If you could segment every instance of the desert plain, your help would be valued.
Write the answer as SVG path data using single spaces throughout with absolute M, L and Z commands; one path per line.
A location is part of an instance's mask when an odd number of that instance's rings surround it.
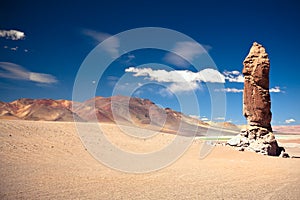
M 284 158 L 269 156 L 265 156 L 251 152 L 243 152 L 237 151 L 228 146 L 216 145 L 211 152 L 204 159 L 200 159 L 199 152 L 205 140 L 195 138 L 190 147 L 180 158 L 170 165 L 162 169 L 153 172 L 137 174 L 121 172 L 110 168 L 97 161 L 85 148 L 80 139 L 74 122 L 51 122 L 12 120 L 0 120 L 0 199 L 300 199 L 300 158 Z M 175 135 L 164 133 L 159 133 L 145 140 L 142 140 L 123 134 L 117 125 L 110 123 L 101 123 L 102 129 L 111 142 L 120 148 L 138 153 L 149 152 L 162 148 L 174 139 Z M 299 156 L 300 133 L 294 132 L 290 134 L 279 134 L 278 139 L 280 145 L 287 146 L 288 153 L 295 156 Z

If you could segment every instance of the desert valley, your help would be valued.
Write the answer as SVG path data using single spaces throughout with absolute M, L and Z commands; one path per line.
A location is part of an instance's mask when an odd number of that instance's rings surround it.
M 0 102 L 0 177 L 0 199 L 7 199 L 299 199 L 300 165 L 300 126 L 271 127 L 271 118 L 269 84 L 269 58 L 261 44 L 254 43 L 244 63 L 244 82 L 243 112 L 248 122 L 247 126 L 240 127 L 228 122 L 205 122 L 169 108 L 163 108 L 148 99 L 122 96 L 97 97 L 81 102 L 47 99 L 19 99 L 8 103 Z
M 272 117 L 269 84 L 269 73 L 270 65 L 268 55 L 263 46 L 255 42 L 244 62 L 244 70 L 243 113 L 249 123 L 242 128 L 228 122 L 205 122 L 180 112 L 158 106 L 149 99 L 121 96 L 97 97 L 81 102 L 47 99 L 19 99 L 8 103 L 0 102 L 0 173 L 1 177 L 0 188 L 0 199 L 299 199 L 300 165 L 300 126 L 271 128 Z
M 143 1 L 139 0 L 114 1 L 76 0 L 13 0 L 1 0 L 0 13 L 0 200 L 36 199 L 157 200 L 229 200 L 233 199 L 300 200 L 300 95 L 299 68 L 300 2 L 296 0 L 275 1 L 259 0 L 244 1 L 236 0 Z
M 100 122 L 88 122 L 88 112 L 83 116 L 80 111 L 79 107 L 88 110 L 87 106 L 90 101 L 83 105 L 78 106 L 78 114 L 73 114 L 80 119 L 76 122 L 71 122 L 72 116 L 71 102 L 62 100 L 43 100 L 23 99 L 9 103 L 1 103 L 0 136 L 1 140 L 0 151 L 1 162 L 0 167 L 1 178 L 0 187 L 0 199 L 123 199 L 235 199 L 239 198 L 248 199 L 258 198 L 265 199 L 298 199 L 300 193 L 298 184 L 300 180 L 300 159 L 265 156 L 251 152 L 241 152 L 224 145 L 224 137 L 228 139 L 237 134 L 240 129 L 232 124 L 224 124 L 212 127 L 216 129 L 226 129 L 219 142 L 205 158 L 200 159 L 200 150 L 210 137 L 204 133 L 209 128 L 208 124 L 169 109 L 164 109 L 167 116 L 166 126 L 158 130 L 158 126 L 154 124 L 150 127 L 144 127 L 150 122 L 145 113 L 152 105 L 153 116 L 158 117 L 158 112 L 164 110 L 148 100 L 138 99 L 132 99 L 130 105 L 130 111 L 134 124 L 127 123 L 117 124 L 110 120 L 111 110 L 105 110 L 110 99 L 98 97 L 93 100 L 98 104 L 97 111 Z M 82 143 L 76 129 L 76 123 L 80 123 L 88 129 L 91 123 L 99 123 L 103 134 L 117 147 L 130 152 L 141 153 L 153 152 L 164 147 L 173 141 L 176 136 L 175 131 L 170 128 L 173 124 L 169 124 L 177 118 L 185 121 L 185 127 L 196 126 L 200 127 L 190 147 L 179 159 L 162 169 L 148 173 L 137 174 L 122 172 L 107 167 L 93 157 Z M 275 133 L 280 145 L 285 147 L 287 152 L 292 156 L 300 156 L 300 138 L 299 127 L 295 127 L 291 130 L 278 127 L 278 133 L 275 126 Z M 122 126 L 132 127 L 131 131 L 147 133 L 154 136 L 145 139 L 133 137 L 123 132 Z M 112 97 L 117 99 L 121 106 L 125 97 Z M 188 131 L 185 136 L 179 137 L 189 137 Z

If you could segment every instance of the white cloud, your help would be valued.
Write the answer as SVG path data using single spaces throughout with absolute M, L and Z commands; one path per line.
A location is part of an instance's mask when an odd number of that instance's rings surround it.
M 205 117 L 202 117 L 201 120 L 204 121 L 209 121 L 209 119 Z
M 215 89 L 215 91 L 220 92 L 220 91 L 224 92 L 233 93 L 242 93 L 243 91 L 243 89 L 231 88 L 225 88 L 223 89 Z M 269 91 L 271 93 L 277 93 L 284 92 L 280 89 L 281 88 L 277 86 L 273 88 L 270 88 Z
M 5 37 L 7 39 L 15 40 L 19 40 L 25 38 L 25 36 L 24 32 L 23 32 L 16 30 L 0 30 L 0 37 Z
M 189 82 L 205 82 L 220 83 L 224 83 L 225 81 L 224 77 L 221 73 L 214 69 L 209 68 L 202 70 L 198 72 L 194 72 L 187 70 L 175 70 L 171 71 L 161 70 L 154 70 L 151 68 L 139 68 L 132 67 L 125 69 L 125 72 L 131 72 L 135 74 L 132 76 L 140 77 L 142 76 L 147 77 L 151 80 L 154 80 L 158 82 L 184 82 L 182 83 Z
M 22 80 L 32 81 L 38 83 L 50 84 L 58 82 L 57 81 L 57 79 L 53 76 L 49 74 L 39 73 L 29 71 L 21 66 L 13 63 L 5 62 L 0 62 L 0 77 L 5 78 L 11 79 Z
M 49 74 L 40 73 L 30 72 L 29 73 L 29 80 L 34 82 L 43 83 L 53 83 L 57 82 L 56 78 L 53 76 Z
M 202 46 L 195 42 L 188 41 L 184 41 L 182 42 L 177 42 L 172 50 L 172 53 L 168 53 L 164 58 L 164 60 L 172 64 L 176 64 L 174 65 L 185 67 L 189 65 L 188 61 L 191 61 L 198 56 L 207 52 L 206 50 L 212 49 L 211 48 L 211 47 L 207 45 L 206 46 Z M 188 60 L 186 61 L 184 59 Z
M 96 41 L 97 42 L 97 46 L 100 42 L 104 42 L 102 44 L 103 49 L 107 52 L 113 57 L 111 58 L 118 58 L 120 54 L 119 51 L 120 43 L 118 38 L 114 36 L 112 36 L 106 33 L 94 31 L 94 30 L 85 29 L 84 31 L 83 29 L 83 34 L 90 37 Z
M 223 121 L 225 120 L 225 117 L 217 117 L 215 118 L 214 119 L 214 120 L 218 120 Z
M 244 82 L 244 78 L 242 74 L 238 71 L 234 70 L 236 71 L 224 71 L 223 73 L 225 77 L 225 79 L 229 81 L 230 82 L 237 82 L 242 83 Z
M 196 115 L 189 115 L 189 117 L 197 119 L 200 119 L 200 116 Z
M 243 92 L 243 89 L 231 88 L 224 88 L 222 89 L 215 89 L 215 91 L 220 92 L 237 93 L 239 93 Z
M 10 47 L 6 45 L 2 47 L 5 49 L 8 49 L 12 51 L 18 51 L 19 49 L 19 47 L 18 46 Z M 30 51 L 27 49 L 23 49 L 23 51 L 27 53 L 28 52 Z
M 198 83 L 196 82 L 189 82 L 191 83 L 185 82 L 187 83 L 182 82 L 178 82 L 176 83 L 172 83 L 168 88 L 169 91 L 170 89 L 170 92 L 175 93 L 186 92 L 193 91 L 199 89 L 200 89 L 200 87 Z
M 131 67 L 126 69 L 125 68 L 125 72 L 129 72 L 134 73 L 133 76 L 138 77 L 145 77 L 150 80 L 164 83 L 168 83 L 170 84 L 168 88 L 169 92 L 173 93 L 178 92 L 186 92 L 195 90 L 200 88 L 199 82 L 222 83 L 226 82 L 225 81 L 224 77 L 221 73 L 214 69 L 207 68 L 198 72 L 194 72 L 186 70 L 175 70 L 171 71 L 161 70 L 154 70 L 150 68 L 139 68 Z
M 270 88 L 269 91 L 271 93 L 278 93 L 282 92 L 279 86 L 275 86 L 274 88 Z
M 238 71 L 234 70 L 235 71 L 224 71 L 223 74 L 226 80 L 230 82 L 235 82 L 242 83 L 244 82 L 244 78 L 242 74 Z M 242 89 L 230 88 L 226 88 L 226 89 L 222 91 L 229 92 L 235 93 L 242 92 L 244 91 Z M 278 93 L 283 92 L 280 88 L 279 86 L 275 86 L 274 88 L 270 88 L 269 91 L 271 93 Z
M 10 50 L 15 51 L 17 51 L 19 47 L 18 46 L 10 48 Z
M 292 119 L 289 119 L 285 120 L 285 123 L 288 124 L 295 122 L 296 122 L 296 120 L 291 118 Z
M 97 42 L 96 44 L 100 43 L 101 42 L 110 37 L 111 37 L 111 35 L 106 33 L 96 31 L 88 29 L 85 29 L 82 31 L 84 35 L 88 36 L 95 40 Z

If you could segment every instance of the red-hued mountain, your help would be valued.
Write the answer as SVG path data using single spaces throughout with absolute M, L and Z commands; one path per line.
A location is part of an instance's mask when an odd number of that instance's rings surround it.
M 144 124 L 160 125 L 162 123 L 166 122 L 173 125 L 178 123 L 182 118 L 189 123 L 194 124 L 200 123 L 205 124 L 205 123 L 190 117 L 184 116 L 182 113 L 174 111 L 169 108 L 164 109 L 159 107 L 149 100 L 147 99 L 133 98 L 122 96 L 107 97 L 109 98 L 101 97 L 96 97 L 81 103 L 64 100 L 40 99 L 34 99 L 22 98 L 9 103 L 0 102 L 0 118 L 9 119 L 13 119 L 54 121 L 74 121 L 73 114 L 76 118 L 76 120 L 106 122 L 114 122 L 118 119 L 118 122 Z
M 192 135 L 196 129 L 199 132 L 206 131 L 209 125 L 206 123 L 197 119 L 187 116 L 180 112 L 175 111 L 169 108 L 161 108 L 148 99 L 133 98 L 122 96 L 114 96 L 112 97 L 96 97 L 81 103 L 64 100 L 40 99 L 21 99 L 8 103 L 0 102 L 0 119 L 16 119 L 42 121 L 74 121 L 74 117 L 76 121 L 120 123 L 121 124 L 133 125 L 145 128 L 156 129 L 172 132 L 180 129 L 185 134 Z
M 96 97 L 92 99 L 86 101 L 79 105 L 74 107 L 74 112 L 84 119 L 88 121 L 113 122 L 117 121 L 120 122 L 129 122 L 133 123 L 136 122 L 142 124 L 149 124 L 150 122 L 149 114 L 152 110 L 151 108 L 159 109 L 154 103 L 149 100 L 142 99 L 138 98 L 131 98 L 123 96 L 114 96 L 108 98 L 100 97 Z
M 159 107 L 148 99 L 133 98 L 122 96 L 114 96 L 109 98 L 97 97 L 93 98 L 75 106 L 74 105 L 73 111 L 78 114 L 81 118 L 87 121 L 113 122 L 117 121 L 119 123 L 128 124 L 134 124 L 140 126 L 157 126 L 161 127 L 163 126 L 168 129 L 177 130 L 181 122 L 181 126 L 188 125 L 208 125 L 201 121 L 184 115 L 169 108 L 164 109 Z
M 30 99 L 24 98 L 8 103 L 0 102 L 0 119 L 21 119 L 25 120 L 46 121 L 73 121 L 74 117 L 78 120 L 82 120 L 77 114 L 72 112 L 71 108 L 72 108 L 72 101 L 63 100 L 41 99 Z

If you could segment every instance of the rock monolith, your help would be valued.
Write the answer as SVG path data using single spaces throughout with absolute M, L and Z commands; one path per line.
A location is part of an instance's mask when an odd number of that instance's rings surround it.
M 241 130 L 240 134 L 236 136 L 227 142 L 228 145 L 239 147 L 241 151 L 248 150 L 272 156 L 286 155 L 284 152 L 284 148 L 279 147 L 274 135 L 272 132 L 271 121 L 272 116 L 271 111 L 271 103 L 269 91 L 269 80 L 270 62 L 268 56 L 264 47 L 254 41 L 249 53 L 243 62 L 244 68 L 243 67 L 244 83 L 243 106 L 243 113 L 247 120 L 248 124 L 246 129 Z
M 269 90 L 269 80 L 270 62 L 267 54 L 264 47 L 258 43 L 254 42 L 247 57 L 245 59 L 243 63 L 244 67 L 243 69 L 244 81 L 243 107 L 243 113 L 247 120 L 250 126 L 257 126 L 265 128 L 272 132 L 271 125 L 271 116 L 272 118 L 271 109 L 271 104 Z

